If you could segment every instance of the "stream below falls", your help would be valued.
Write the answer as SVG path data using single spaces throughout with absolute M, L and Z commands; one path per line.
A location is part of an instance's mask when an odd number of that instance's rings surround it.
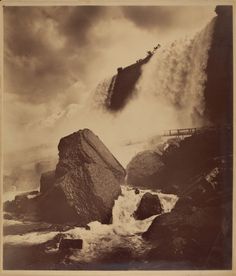
M 177 195 L 159 193 L 149 190 L 140 190 L 140 194 L 136 194 L 134 188 L 127 186 L 122 186 L 122 194 L 115 202 L 112 213 L 112 224 L 108 225 L 95 221 L 88 224 L 89 228 L 75 227 L 65 231 L 53 231 L 45 230 L 29 232 L 30 225 L 34 222 L 27 222 L 12 220 L 4 220 L 4 230 L 8 227 L 21 229 L 21 232 L 13 231 L 4 235 L 4 269 L 64 269 L 65 267 L 69 269 L 94 269 L 98 269 L 97 264 L 103 264 L 101 268 L 113 269 L 112 265 L 131 261 L 140 260 L 151 247 L 151 245 L 144 241 L 141 236 L 149 227 L 156 215 L 143 220 L 135 220 L 133 213 L 137 208 L 142 197 L 146 192 L 150 192 L 159 196 L 164 213 L 171 211 L 178 199 Z M 62 234 L 70 238 L 83 240 L 83 248 L 70 250 L 65 254 L 60 254 L 58 247 L 54 243 L 50 243 L 58 234 Z M 21 233 L 24 226 L 25 232 Z

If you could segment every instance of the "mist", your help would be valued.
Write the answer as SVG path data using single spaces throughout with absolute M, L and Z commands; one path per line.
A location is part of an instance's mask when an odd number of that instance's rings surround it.
M 166 129 L 179 127 L 184 120 L 187 127 L 201 124 L 200 116 L 196 116 L 204 106 L 201 94 L 205 78 L 204 68 L 210 43 L 210 30 L 206 36 L 194 38 L 196 33 L 201 31 L 214 15 L 214 7 L 190 7 L 191 13 L 183 13 L 185 7 L 174 9 L 165 8 L 161 10 L 162 17 L 167 18 L 163 22 L 164 26 L 156 22 L 155 16 L 150 17 L 150 22 L 146 24 L 130 14 L 131 7 L 100 7 L 94 8 L 74 7 L 66 8 L 62 15 L 62 8 L 44 7 L 6 7 L 4 13 L 5 36 L 4 41 L 5 48 L 4 59 L 5 64 L 4 81 L 5 92 L 4 99 L 4 155 L 6 172 L 22 165 L 22 155 L 25 163 L 32 167 L 33 161 L 47 158 L 57 160 L 57 147 L 59 139 L 82 128 L 91 128 L 125 167 L 133 155 L 143 148 L 143 141 L 160 134 Z M 125 109 L 114 114 L 110 113 L 101 106 L 107 88 L 118 67 L 128 65 L 145 56 L 147 50 L 152 49 L 157 43 L 161 43 L 161 49 L 143 69 L 143 74 L 137 85 L 135 94 Z M 151 13 L 160 16 L 160 7 L 144 10 L 140 7 L 133 7 L 147 14 Z M 177 79 L 171 81 L 172 71 L 179 62 Z M 185 106 L 182 105 L 188 97 L 189 90 L 191 95 Z M 184 98 L 180 100 L 180 93 L 183 89 Z M 204 42 L 204 52 L 200 50 Z M 47 150 L 39 150 L 46 145 Z M 196 63 L 193 70 L 189 67 Z M 191 25 L 182 24 L 191 21 Z M 83 14 L 88 15 L 84 21 Z M 132 143 L 136 146 L 125 146 Z M 187 74 L 188 80 L 183 80 Z M 34 148 L 38 149 L 33 155 Z M 189 15 L 195 13 L 195 17 Z

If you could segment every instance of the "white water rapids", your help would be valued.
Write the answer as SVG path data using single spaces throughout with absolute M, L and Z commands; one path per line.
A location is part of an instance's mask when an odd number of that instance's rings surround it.
M 164 212 L 170 212 L 177 200 L 177 196 L 164 194 L 146 190 L 140 190 L 139 194 L 135 193 L 134 189 L 127 186 L 122 186 L 122 194 L 115 202 L 112 213 L 113 217 L 113 221 L 111 225 L 102 224 L 96 221 L 89 223 L 90 231 L 83 228 L 77 227 L 64 232 L 62 232 L 70 237 L 76 239 L 81 238 L 83 241 L 83 246 L 82 250 L 74 250 L 70 258 L 73 261 L 90 262 L 97 259 L 98 257 L 113 251 L 116 248 L 123 247 L 132 249 L 133 254 L 137 256 L 149 248 L 148 247 L 143 240 L 140 234 L 146 231 L 155 217 L 155 215 L 144 220 L 135 220 L 133 214 L 137 207 L 144 193 L 150 192 L 159 196 Z M 60 232 L 47 232 L 33 232 L 20 235 L 6 235 L 4 238 L 4 244 L 28 246 L 42 243 L 52 239 Z M 4 224 L 7 225 L 19 224 L 21 222 L 17 221 L 5 220 Z M 53 252 L 56 249 L 52 248 Z

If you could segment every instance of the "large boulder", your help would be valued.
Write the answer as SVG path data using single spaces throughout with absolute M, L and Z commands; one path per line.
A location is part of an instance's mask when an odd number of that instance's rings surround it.
M 139 220 L 142 220 L 154 215 L 160 214 L 162 212 L 162 208 L 159 197 L 148 192 L 146 193 L 145 193 L 141 199 L 140 203 L 137 209 L 134 214 L 134 217 Z
M 70 135 L 61 139 L 58 146 L 59 152 L 59 161 L 56 168 L 54 180 L 52 173 L 42 177 L 44 183 L 47 191 L 42 197 L 40 203 L 41 216 L 47 221 L 61 223 L 76 223 L 83 226 L 92 221 L 99 221 L 103 223 L 108 223 L 111 219 L 113 203 L 121 193 L 120 185 L 124 184 L 125 174 L 125 170 L 100 140 L 91 130 L 83 129 Z
M 35 220 L 41 219 L 50 223 L 85 226 L 92 221 L 99 221 L 103 223 L 109 223 L 111 219 L 113 206 L 115 201 L 121 193 L 121 189 L 120 185 L 125 183 L 125 170 L 100 140 L 91 130 L 83 129 L 70 135 L 61 139 L 58 146 L 59 152 L 59 161 L 54 171 L 50 171 L 42 174 L 40 184 L 40 193 L 38 196 L 25 194 L 19 196 L 13 201 L 4 203 L 4 210 L 13 213 L 19 217 L 32 219 L 33 215 Z
M 130 162 L 127 167 L 127 183 L 132 186 L 145 188 L 155 186 L 153 187 L 158 186 L 158 177 L 161 172 L 162 172 L 164 165 L 164 164 L 161 159 L 161 157 L 157 152 L 149 150 L 147 150 L 137 154 Z

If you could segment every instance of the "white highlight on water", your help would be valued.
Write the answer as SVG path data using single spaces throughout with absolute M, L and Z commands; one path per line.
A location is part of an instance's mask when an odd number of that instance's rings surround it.
M 204 113 L 204 89 L 207 78 L 206 71 L 209 50 L 211 45 L 215 19 L 213 19 L 202 31 L 198 33 L 192 38 L 187 38 L 175 41 L 169 45 L 165 45 L 159 50 L 156 53 L 148 64 L 144 66 L 142 76 L 137 86 L 139 100 L 143 102 L 156 102 L 156 106 L 159 110 L 156 115 L 162 115 L 155 118 L 157 122 L 167 115 L 169 121 L 171 121 L 171 116 L 173 116 L 172 120 L 176 125 L 190 127 L 204 123 L 201 120 Z M 170 115 L 165 111 L 164 107 L 169 107 Z
M 169 195 L 151 191 L 149 190 L 140 190 L 140 194 L 135 194 L 134 189 L 127 186 L 122 186 L 122 194 L 115 202 L 113 209 L 113 221 L 111 225 L 102 224 L 96 221 L 89 223 L 90 230 L 86 230 L 85 228 L 77 227 L 64 232 L 66 234 L 70 237 L 75 239 L 81 238 L 83 241 L 83 250 L 74 250 L 72 256 L 70 256 L 71 260 L 78 260 L 86 262 L 91 261 L 106 253 L 106 254 L 118 247 L 126 247 L 131 248 L 134 254 L 138 254 L 148 249 L 140 234 L 146 231 L 155 217 L 156 215 L 143 220 L 135 220 L 133 214 L 137 207 L 144 193 L 150 192 L 159 196 L 164 212 L 170 212 L 174 206 L 178 198 L 174 195 Z M 4 237 L 4 243 L 14 245 L 29 245 L 40 244 L 54 238 L 59 232 L 33 232 L 22 235 L 8 235 Z

